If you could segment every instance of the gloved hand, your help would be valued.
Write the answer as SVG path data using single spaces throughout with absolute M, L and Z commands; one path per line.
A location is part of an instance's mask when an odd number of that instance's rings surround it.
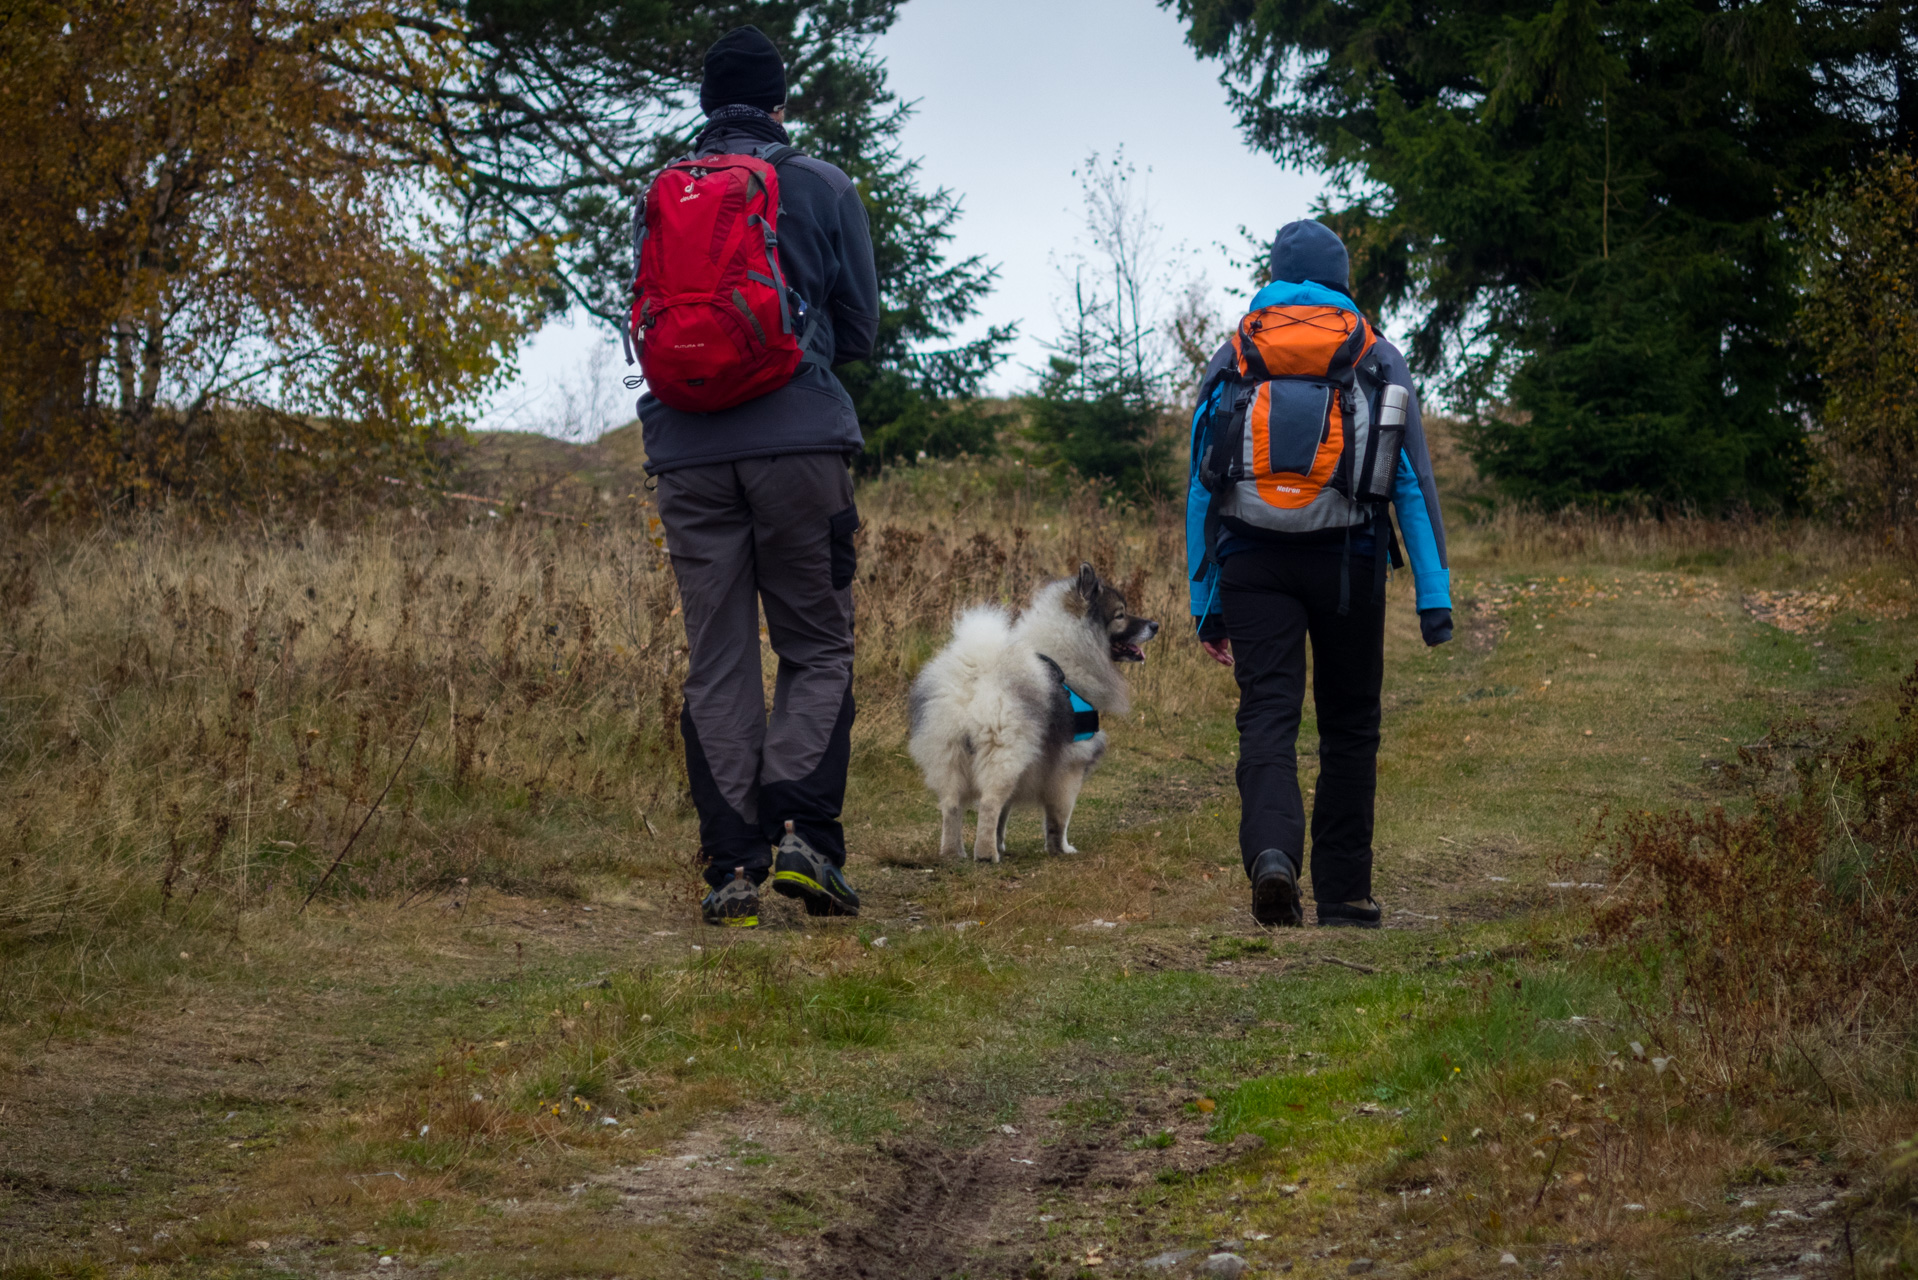
M 1453 622 L 1450 608 L 1423 609 L 1419 613 L 1422 636 L 1427 647 L 1435 647 L 1451 640 L 1453 636 Z

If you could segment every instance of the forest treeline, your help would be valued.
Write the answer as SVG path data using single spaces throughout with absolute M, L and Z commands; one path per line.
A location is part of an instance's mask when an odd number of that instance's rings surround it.
M 1010 327 L 955 341 L 994 284 L 989 263 L 950 252 L 962 194 L 930 187 L 898 142 L 908 109 L 872 48 L 903 0 L 466 0 L 9 0 L 0 19 L 0 334 L 0 464 L 16 518 L 178 498 L 247 506 L 434 480 L 482 398 L 509 376 L 518 345 L 545 320 L 577 308 L 616 325 L 625 308 L 630 207 L 652 171 L 691 144 L 701 53 L 724 30 L 751 21 L 779 42 L 791 66 L 794 141 L 855 176 L 874 224 L 886 316 L 873 358 L 840 371 L 857 401 L 871 464 L 992 449 L 1004 428 L 975 399 L 1008 350 Z M 1859 522 L 1910 525 L 1918 511 L 1918 19 L 1893 0 L 1721 4 L 1690 0 L 1424 0 L 1419 4 L 1169 0 L 1198 54 L 1214 60 L 1248 140 L 1276 159 L 1329 175 L 1320 214 L 1352 245 L 1359 303 L 1401 329 L 1427 387 L 1462 417 L 1468 451 L 1507 494 L 1548 507 L 1606 504 L 1821 511 Z M 1040 459 L 1137 490 L 1165 484 L 1192 359 L 1230 318 L 1189 292 L 1137 288 L 1151 271 L 1135 257 L 1087 274 L 1117 290 L 1075 290 L 1022 426 Z M 1105 230 L 1149 231 L 1113 169 L 1087 168 L 1088 216 Z
M 1325 217 L 1353 243 L 1360 303 L 1414 316 L 1409 355 L 1468 415 L 1478 465 L 1510 492 L 1553 506 L 1622 494 L 1700 506 L 1779 506 L 1837 497 L 1910 520 L 1915 387 L 1892 366 L 1913 367 L 1910 279 L 1914 221 L 1907 160 L 1918 129 L 1918 19 L 1902 0 L 1424 0 L 1408 6 L 1385 0 L 1176 0 L 1196 51 L 1222 60 L 1232 104 L 1249 137 L 1274 156 L 1331 174 Z M 1864 376 L 1873 384 L 1825 416 L 1827 388 Z M 1850 340 L 1832 332 L 1837 314 L 1863 335 Z

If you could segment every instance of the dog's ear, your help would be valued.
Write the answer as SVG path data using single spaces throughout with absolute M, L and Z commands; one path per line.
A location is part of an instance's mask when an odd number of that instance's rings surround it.
M 1088 603 L 1095 599 L 1098 591 L 1099 584 L 1097 575 L 1092 565 L 1088 562 L 1082 562 L 1078 575 L 1076 589 Z

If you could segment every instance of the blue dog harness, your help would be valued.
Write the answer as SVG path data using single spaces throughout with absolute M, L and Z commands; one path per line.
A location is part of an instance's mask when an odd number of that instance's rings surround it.
M 1062 668 L 1054 661 L 1041 653 L 1040 658 L 1053 672 L 1068 698 L 1073 715 L 1073 742 L 1088 741 L 1100 731 L 1100 720 L 1098 710 L 1066 682 Z

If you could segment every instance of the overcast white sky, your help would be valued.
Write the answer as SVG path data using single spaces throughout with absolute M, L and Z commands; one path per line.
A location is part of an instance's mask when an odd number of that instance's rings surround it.
M 1182 244 L 1190 250 L 1181 274 L 1209 277 L 1221 316 L 1236 311 L 1226 290 L 1243 286 L 1218 245 L 1238 250 L 1242 223 L 1268 236 L 1285 222 L 1306 215 L 1323 188 L 1317 174 L 1284 169 L 1243 144 L 1213 66 L 1199 61 L 1184 42 L 1178 20 L 1148 0 L 908 0 L 894 29 L 879 42 L 893 90 L 918 108 L 902 135 L 905 155 L 921 157 L 923 183 L 950 188 L 964 198 L 954 255 L 980 254 L 1001 268 L 999 284 L 967 338 L 991 323 L 1020 322 L 1022 339 L 993 389 L 1004 394 L 1031 385 L 1028 368 L 1044 361 L 1039 341 L 1055 334 L 1054 300 L 1062 291 L 1054 262 L 1070 251 L 1084 221 L 1075 167 L 1094 149 L 1109 156 L 1120 145 L 1149 185 L 1150 205 L 1169 251 Z M 583 323 L 550 325 L 528 345 L 518 383 L 498 399 L 488 423 L 590 436 L 630 419 L 632 395 L 621 388 L 617 339 Z

